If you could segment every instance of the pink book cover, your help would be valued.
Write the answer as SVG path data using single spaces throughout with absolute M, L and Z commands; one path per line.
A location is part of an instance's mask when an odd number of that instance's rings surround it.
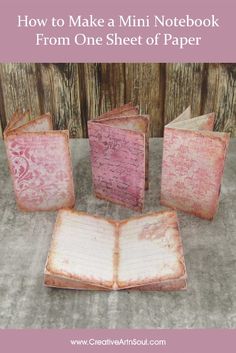
M 53 131 L 52 118 L 49 114 L 45 114 L 33 120 L 28 121 L 28 114 L 23 114 L 16 112 L 5 129 L 4 136 L 10 171 L 17 204 L 20 210 L 25 211 L 42 211 L 57 210 L 64 207 L 72 208 L 75 201 L 71 159 L 69 145 L 69 138 L 68 131 Z
M 164 136 L 161 187 L 161 204 L 176 209 L 210 220 L 214 217 L 217 211 L 219 202 L 222 178 L 229 140 L 229 134 L 217 132 L 213 132 L 214 120 L 214 113 L 207 114 L 202 116 L 191 119 L 191 112 L 189 107 L 177 118 L 169 124 L 165 126 Z
M 149 145 L 148 141 L 149 121 L 149 117 L 138 115 L 137 109 L 130 104 L 127 104 L 110 112 L 105 114 L 94 120 L 88 121 L 88 128 L 91 157 L 93 183 L 95 195 L 99 198 L 104 199 L 119 204 L 137 211 L 142 211 L 144 204 L 144 197 L 145 191 L 148 187 L 148 163 Z

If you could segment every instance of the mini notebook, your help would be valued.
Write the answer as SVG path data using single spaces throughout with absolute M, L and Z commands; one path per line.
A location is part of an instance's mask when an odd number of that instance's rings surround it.
M 224 166 L 229 140 L 229 133 L 213 132 L 215 113 L 208 114 L 191 119 L 191 112 L 189 106 L 180 116 L 164 127 L 164 136 L 161 187 L 161 204 L 172 208 L 181 210 L 206 219 L 212 219 L 217 212 L 220 194 Z
M 181 239 L 179 231 L 177 215 L 175 211 L 165 211 L 132 218 L 124 221 L 115 221 L 71 210 L 60 210 L 55 225 L 44 273 L 44 285 L 51 287 L 93 290 L 117 290 L 128 289 L 151 290 L 180 290 L 186 288 L 186 270 Z
M 23 114 L 16 112 L 8 124 L 4 132 L 4 136 L 10 172 L 12 177 L 16 200 L 18 207 L 24 211 L 36 211 L 57 210 L 65 207 L 69 208 L 74 206 L 75 201 L 71 159 L 69 145 L 69 136 L 68 131 L 53 131 L 52 118 L 50 114 L 45 114 L 28 122 L 29 114 L 27 113 Z
M 115 109 L 95 119 L 88 122 L 88 131 L 91 154 L 92 174 L 95 195 L 99 198 L 114 202 L 134 210 L 140 211 L 143 210 L 145 189 L 148 189 L 149 129 L 149 117 L 138 115 L 137 109 L 130 103 Z

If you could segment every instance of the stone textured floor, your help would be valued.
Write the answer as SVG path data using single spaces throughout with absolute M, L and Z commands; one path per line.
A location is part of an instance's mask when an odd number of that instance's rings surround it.
M 22 213 L 17 210 L 7 166 L 4 144 L 0 143 L 0 328 L 173 328 L 186 328 L 221 327 L 236 328 L 236 139 L 230 141 L 229 153 L 226 164 L 219 210 L 217 215 L 211 223 L 179 212 L 179 217 L 188 275 L 188 290 L 184 292 L 161 293 L 129 292 L 97 292 L 50 289 L 43 286 L 43 271 L 56 214 L 55 212 L 31 213 Z M 77 201 L 76 209 L 114 218 L 123 219 L 136 213 L 129 210 L 95 198 L 92 193 L 91 173 L 87 140 L 71 140 Z M 150 149 L 150 190 L 146 193 L 145 212 L 163 209 L 159 203 L 162 144 L 162 139 L 152 139 Z

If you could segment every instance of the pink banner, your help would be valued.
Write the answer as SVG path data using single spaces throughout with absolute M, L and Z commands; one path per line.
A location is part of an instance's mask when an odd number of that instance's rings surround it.
M 60 353 L 81 352 L 134 352 L 138 353 L 153 352 L 176 353 L 190 353 L 209 352 L 220 353 L 224 352 L 231 353 L 235 352 L 236 333 L 235 330 L 123 330 L 118 330 L 22 330 L 8 330 L 0 331 L 0 347 L 2 352 L 12 353 L 19 352 L 29 353 L 54 352 Z
M 174 1 L 160 1 L 150 0 L 139 2 L 132 0 L 121 0 L 115 3 L 107 0 L 97 1 L 64 1 L 60 3 L 55 0 L 47 1 L 43 0 L 36 4 L 28 0 L 21 1 L 5 0 L 1 2 L 0 21 L 1 50 L 0 61 L 5 62 L 161 62 L 234 62 L 236 58 L 236 51 L 234 43 L 235 25 L 235 16 L 234 1 L 230 0 L 222 1 L 213 0 L 192 2 L 186 0 Z

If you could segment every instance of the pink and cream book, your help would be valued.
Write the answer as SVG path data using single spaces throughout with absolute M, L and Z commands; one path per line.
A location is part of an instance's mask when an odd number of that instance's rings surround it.
M 57 210 L 65 207 L 70 208 L 74 206 L 75 200 L 71 158 L 69 146 L 69 136 L 68 131 L 53 131 L 52 118 L 50 114 L 46 114 L 29 121 L 29 113 L 23 114 L 16 112 L 8 124 L 4 132 L 4 137 L 11 176 L 13 181 L 13 185 L 17 204 L 20 210 L 27 211 L 36 211 Z
M 212 113 L 197 117 L 191 119 L 191 111 L 189 106 L 183 113 L 169 124 L 165 126 L 164 133 L 161 187 L 161 204 L 169 207 L 187 212 L 199 217 L 212 220 L 217 211 L 219 202 L 223 172 L 229 141 L 229 134 L 221 132 L 213 132 L 215 114 Z
M 49 287 L 66 288 L 82 290 L 117 290 L 132 289 L 148 291 L 162 290 L 169 291 L 186 289 L 186 270 L 176 211 L 163 211 L 132 218 L 122 221 L 111 220 L 81 212 L 70 210 L 59 210 L 45 267 L 44 278 L 44 284 Z
M 94 190 L 96 197 L 110 201 L 119 204 L 137 211 L 142 211 L 144 204 L 144 199 L 145 189 L 148 189 L 149 131 L 149 117 L 145 115 L 139 115 L 137 108 L 132 105 L 132 103 L 127 104 L 104 114 L 96 119 L 88 121 L 88 129 L 91 157 L 92 173 Z

